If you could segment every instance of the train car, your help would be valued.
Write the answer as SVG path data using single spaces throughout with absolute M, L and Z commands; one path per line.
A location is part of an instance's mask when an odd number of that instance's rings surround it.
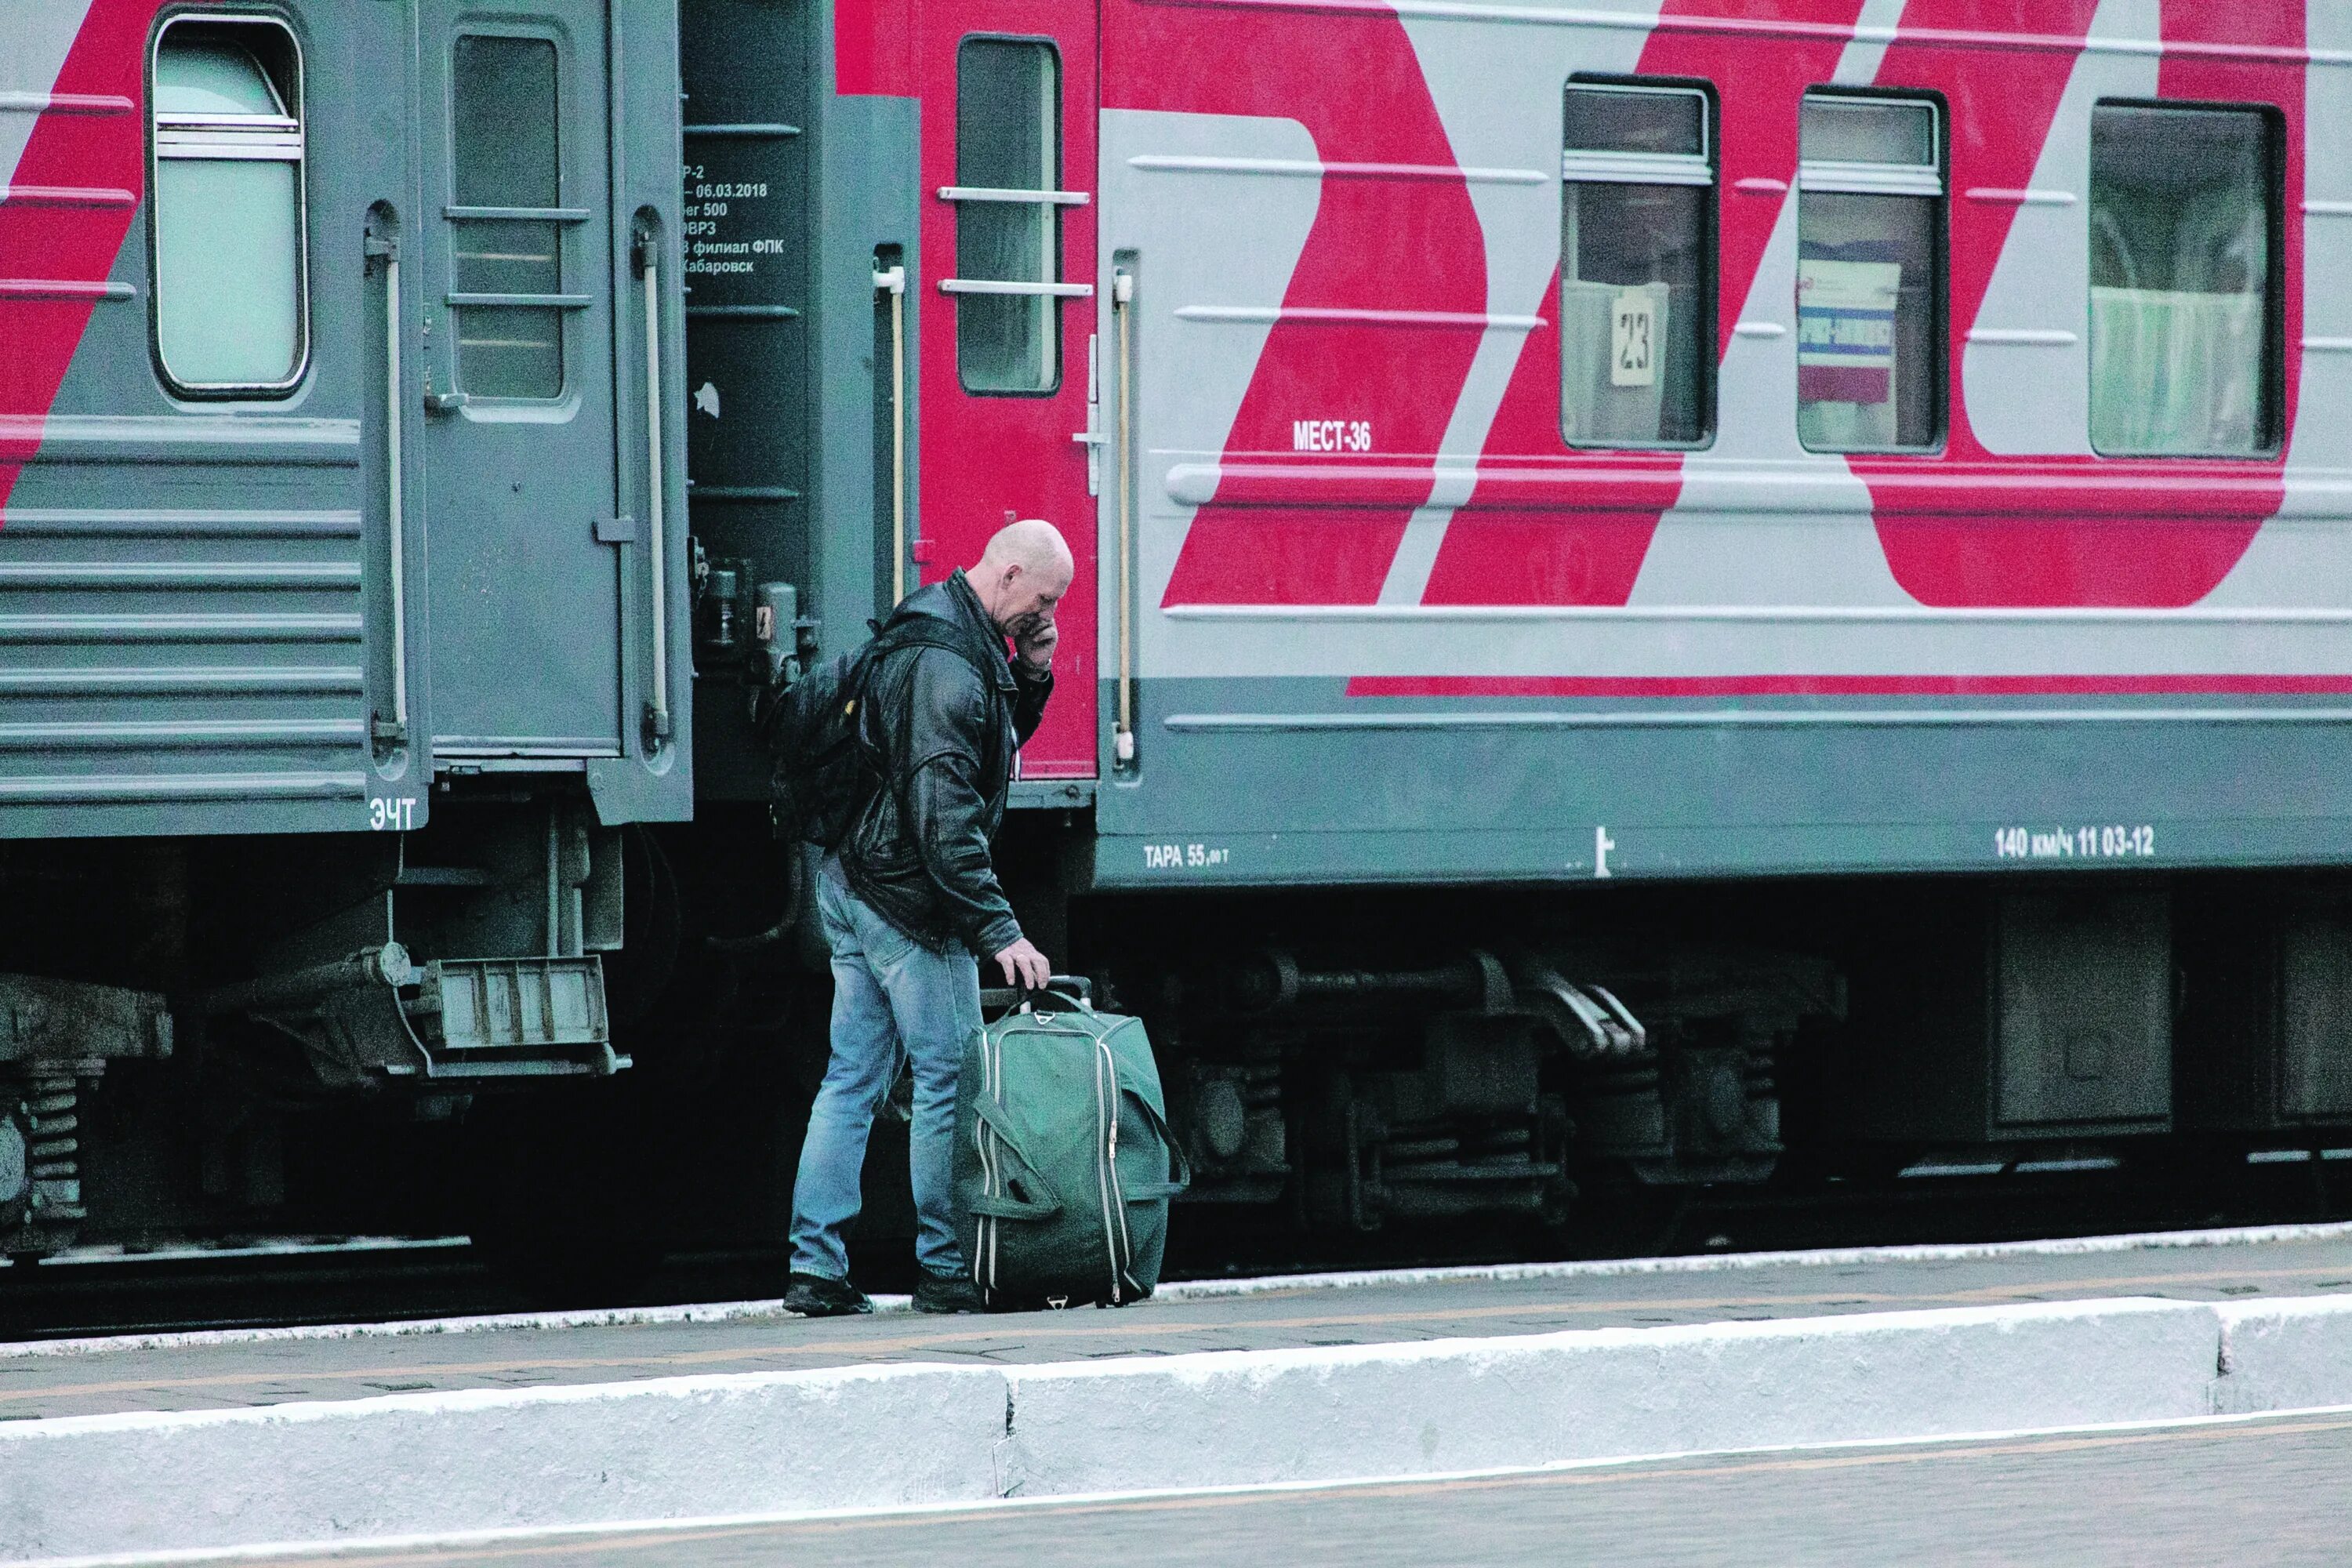
M 1151 1025 L 1203 1204 L 1328 1234 L 1473 1217 L 1557 1224 L 1614 1195 L 1894 1169 L 2115 1168 L 2351 1146 L 2352 579 L 2346 557 L 2351 178 L 2305 158 L 2352 118 L 2352 37 L 2332 5 L 2105 0 L 1601 0 L 1573 8 L 1363 0 L 58 0 L 0 23 L 0 1250 L 173 1233 L 446 1226 L 604 1257 L 714 1234 L 775 1242 L 777 1184 L 825 1045 L 805 858 L 768 836 L 754 702 L 1020 515 L 1055 520 L 1077 553 L 1053 708 L 1022 757 L 999 865 L 1040 944 Z
M 704 607 L 698 763 L 706 801 L 758 793 L 738 686 L 764 582 L 830 650 L 907 586 L 950 570 L 1013 514 L 1061 521 L 1080 559 L 1055 708 L 1023 757 L 1003 858 L 1028 921 L 1154 1022 L 1206 1200 L 1273 1205 L 1313 1225 L 1560 1210 L 1580 1168 L 1668 1185 L 1766 1179 L 1791 1149 L 1867 1170 L 1952 1150 L 1942 1168 L 2110 1167 L 2192 1147 L 2340 1143 L 2352 1115 L 2352 1045 L 2343 1029 L 2352 614 L 2345 549 L 2350 187 L 2322 150 L 2352 113 L 2339 8 L 2292 0 L 2217 6 L 2142 0 L 1602 0 L 1571 8 L 1378 0 L 1106 0 L 1095 5 L 719 3 L 688 6 L 684 27 L 692 525 L 730 600 Z
M 603 957 L 625 942 L 625 834 L 692 813 L 674 12 L 584 0 L 502 5 L 42 0 L 0 11 L 0 1252 L 41 1255 L 68 1243 L 284 1226 L 296 1209 L 334 1230 L 436 1185 L 412 1135 L 490 1100 L 521 1101 L 623 1069 Z

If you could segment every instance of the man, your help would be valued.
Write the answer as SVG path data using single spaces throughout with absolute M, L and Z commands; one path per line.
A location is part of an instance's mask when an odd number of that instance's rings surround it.
M 992 867 L 990 842 L 1003 817 L 1014 752 L 1035 731 L 1051 689 L 1056 607 L 1075 574 L 1069 547 L 1050 522 L 1031 519 L 1008 525 L 991 540 L 979 564 L 908 595 L 883 632 L 919 630 L 927 640 L 886 650 L 873 667 L 860 723 L 884 777 L 839 848 L 823 862 L 816 889 L 835 977 L 830 1064 L 814 1102 L 795 1181 L 787 1310 L 818 1317 L 870 1311 L 870 1301 L 849 1282 L 842 1231 L 861 1209 L 860 1176 L 874 1112 L 890 1088 L 903 1051 L 912 1067 L 911 1180 L 918 1218 L 916 1310 L 940 1313 L 980 1310 L 957 1239 L 950 1184 L 955 1111 L 963 1047 L 981 1023 L 977 958 L 991 958 L 1006 984 L 1042 988 L 1051 973 L 1046 958 L 1023 934 Z

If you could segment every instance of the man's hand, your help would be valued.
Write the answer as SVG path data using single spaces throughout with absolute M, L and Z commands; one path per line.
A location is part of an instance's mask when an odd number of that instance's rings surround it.
M 1008 984 L 1023 990 L 1036 991 L 1045 988 L 1051 975 L 1050 964 L 1045 954 L 1024 937 L 1016 941 L 994 955 L 1002 969 Z
M 1044 673 L 1050 669 L 1054 653 L 1058 638 L 1058 629 L 1053 618 L 1045 618 L 1023 627 L 1013 638 L 1017 658 L 1034 672 Z

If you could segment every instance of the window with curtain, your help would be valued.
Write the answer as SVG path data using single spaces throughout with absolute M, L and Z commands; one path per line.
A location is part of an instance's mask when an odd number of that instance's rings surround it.
M 1938 299 L 1945 195 L 1937 105 L 1930 100 L 1810 92 L 1801 103 L 1798 289 L 1798 436 L 1807 450 L 1828 452 L 1923 450 L 1941 441 L 1942 339 Z
M 974 37 L 959 47 L 957 103 L 956 314 L 959 371 L 963 387 L 974 393 L 1046 393 L 1059 384 L 1058 335 L 1060 106 L 1058 59 L 1049 42 Z
M 1714 348 L 1713 163 L 1708 93 L 1699 87 L 1571 82 L 1566 91 L 1559 314 L 1562 435 L 1572 447 L 1703 447 L 1712 436 Z
M 183 393 L 260 395 L 287 391 L 299 380 L 307 354 L 303 185 L 304 144 L 299 56 L 291 35 L 275 21 L 207 18 L 169 22 L 156 41 L 152 93 L 154 312 L 157 353 L 168 380 Z
M 2273 236 L 2279 197 L 2274 175 L 2275 118 L 2267 110 L 2101 103 L 2092 112 L 2089 322 L 2091 437 L 2095 450 L 2106 455 L 2250 456 L 2276 446 Z

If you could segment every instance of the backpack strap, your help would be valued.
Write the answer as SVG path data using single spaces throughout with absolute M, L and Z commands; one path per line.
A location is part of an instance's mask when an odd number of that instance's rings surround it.
M 867 659 L 877 661 L 887 654 L 908 647 L 937 647 L 958 653 L 985 681 L 991 673 L 976 655 L 968 639 L 948 630 L 936 629 L 931 624 L 938 618 L 930 616 L 911 616 L 901 621 L 878 626 L 865 653 Z

